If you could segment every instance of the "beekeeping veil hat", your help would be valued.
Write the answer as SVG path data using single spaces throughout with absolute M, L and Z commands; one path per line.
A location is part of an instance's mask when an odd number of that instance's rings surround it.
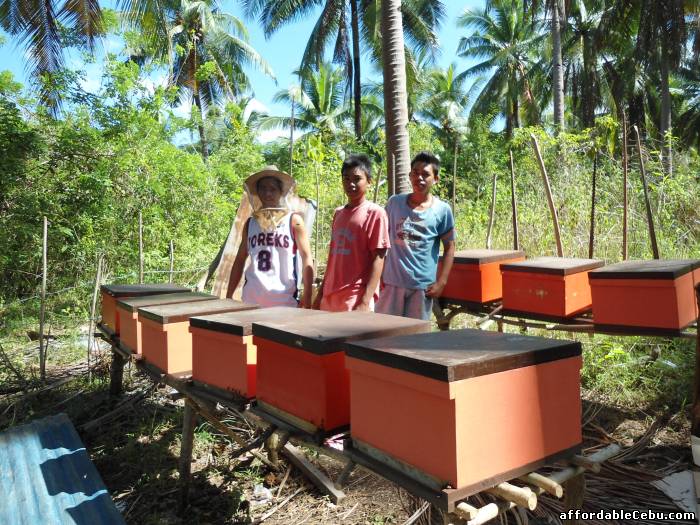
M 269 229 L 276 227 L 280 220 L 287 214 L 290 209 L 288 198 L 296 186 L 296 183 L 290 175 L 280 170 L 275 166 L 267 166 L 262 170 L 255 173 L 246 179 L 244 183 L 246 192 L 250 201 L 254 216 L 262 228 Z M 274 208 L 263 208 L 263 204 L 258 195 L 258 190 L 257 185 L 259 180 L 268 177 L 272 177 L 280 181 L 282 190 L 279 206 Z

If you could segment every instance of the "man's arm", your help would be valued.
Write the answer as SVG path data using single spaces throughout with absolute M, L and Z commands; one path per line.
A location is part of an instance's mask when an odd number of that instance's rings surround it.
M 382 274 L 387 248 L 379 249 L 373 251 L 374 257 L 371 266 L 367 284 L 364 292 L 360 299 L 353 309 L 360 311 L 369 311 L 369 305 L 378 286 Z
M 247 236 L 249 221 L 249 219 L 244 226 L 242 233 L 241 242 L 235 259 L 232 267 L 227 290 L 226 297 L 231 298 L 233 295 L 242 277 L 245 266 L 246 259 L 248 255 L 247 244 Z
M 313 260 L 309 240 L 302 217 L 298 214 L 293 214 L 292 224 L 297 248 L 301 256 L 302 264 L 302 277 L 303 293 L 300 304 L 302 308 L 311 308 L 312 289 L 314 278 Z
M 426 296 L 439 298 L 445 286 L 450 272 L 453 265 L 455 249 L 454 232 L 452 230 L 442 237 L 443 251 L 443 259 L 440 271 L 436 281 L 426 289 Z

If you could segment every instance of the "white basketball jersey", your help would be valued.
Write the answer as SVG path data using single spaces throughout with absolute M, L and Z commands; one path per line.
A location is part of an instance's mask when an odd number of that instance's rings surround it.
M 248 222 L 247 243 L 247 248 L 250 260 L 245 272 L 245 281 L 242 292 L 242 301 L 265 306 L 298 306 L 298 287 L 300 271 L 296 245 L 292 232 L 291 224 L 292 212 L 282 218 L 277 227 L 272 230 L 263 230 L 254 216 Z

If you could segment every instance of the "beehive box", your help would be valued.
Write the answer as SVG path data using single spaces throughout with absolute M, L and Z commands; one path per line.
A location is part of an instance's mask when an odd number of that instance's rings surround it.
M 259 406 L 297 427 L 310 433 L 329 433 L 346 427 L 349 423 L 349 386 L 344 354 L 341 344 L 346 341 L 401 334 L 413 334 L 430 330 L 430 322 L 369 312 L 352 311 L 327 314 L 297 322 L 253 323 L 253 339 L 257 349 L 257 401 Z
M 201 292 L 182 292 L 180 293 L 164 294 L 142 297 L 135 297 L 116 300 L 116 307 L 119 319 L 120 327 L 120 342 L 124 348 L 129 350 L 134 353 L 141 354 L 141 324 L 138 319 L 138 308 L 161 306 L 171 304 L 212 300 L 218 299 L 213 295 Z
M 501 263 L 517 262 L 525 259 L 524 251 L 477 249 L 456 252 L 453 266 L 450 272 L 447 283 L 442 293 L 442 297 L 451 301 L 471 303 L 485 303 L 497 300 L 502 297 L 502 279 L 500 267 Z
M 620 328 L 631 327 L 677 330 L 684 328 L 698 319 L 698 309 L 694 288 L 700 281 L 700 259 L 692 260 L 667 260 L 627 261 L 606 266 L 588 273 L 592 292 L 594 324 L 604 327 Z
M 119 319 L 116 309 L 116 301 L 121 298 L 140 297 L 151 295 L 184 292 L 191 291 L 187 288 L 172 284 L 136 284 L 132 285 L 124 284 L 107 284 L 101 286 L 102 316 L 100 325 L 113 335 L 119 335 L 120 329 Z
M 190 332 L 192 336 L 192 379 L 210 386 L 234 392 L 243 397 L 250 399 L 256 396 L 256 387 L 257 351 L 252 339 L 252 322 L 292 322 L 304 324 L 308 319 L 329 314 L 321 311 L 289 307 L 272 307 L 254 310 L 231 312 L 190 318 Z
M 505 313 L 562 318 L 570 317 L 590 309 L 591 305 L 591 294 L 588 279 L 588 271 L 603 266 L 603 261 L 591 259 L 540 257 L 521 262 L 501 264 L 503 280 L 503 308 Z
M 351 432 L 353 448 L 435 490 L 451 487 L 455 496 L 462 497 L 531 471 L 550 461 L 576 453 L 582 441 L 580 387 L 581 343 L 475 330 L 454 330 L 349 343 L 345 345 L 351 386 Z
M 189 318 L 196 316 L 235 311 L 257 309 L 257 305 L 242 302 L 229 299 L 215 299 L 217 300 L 201 301 L 141 308 L 138 311 L 138 318 L 142 328 L 142 355 L 145 360 L 167 374 L 179 374 L 192 371 L 192 337 L 189 331 Z

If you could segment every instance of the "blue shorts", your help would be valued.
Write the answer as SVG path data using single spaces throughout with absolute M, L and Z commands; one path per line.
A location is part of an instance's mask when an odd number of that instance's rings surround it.
M 430 320 L 432 311 L 433 298 L 425 296 L 425 290 L 421 289 L 410 289 L 398 287 L 386 284 L 380 293 L 379 299 L 375 307 L 375 312 L 380 313 L 425 320 Z

